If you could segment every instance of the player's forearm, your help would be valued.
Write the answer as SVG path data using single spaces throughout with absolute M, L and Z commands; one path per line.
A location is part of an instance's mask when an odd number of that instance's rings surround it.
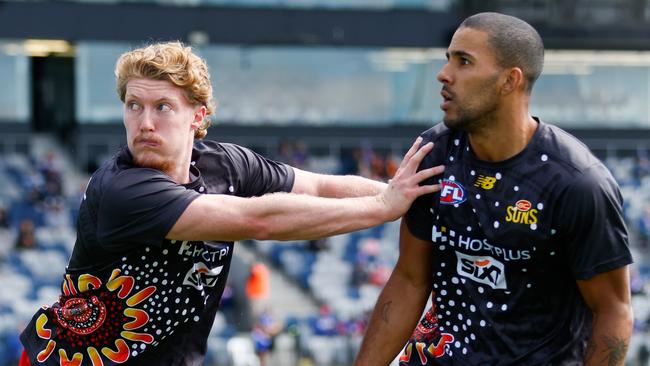
M 417 324 L 430 292 L 430 284 L 424 283 L 417 287 L 394 271 L 379 297 L 374 309 L 359 352 L 355 361 L 355 366 L 366 366 L 387 365 L 395 358 L 411 335 Z
M 358 176 L 349 175 L 345 176 L 324 176 L 319 187 L 319 191 L 321 197 L 338 197 L 336 198 L 350 197 L 371 196 L 379 193 L 386 187 L 386 183 L 385 183 Z
M 319 238 L 359 230 L 378 225 L 397 218 L 395 210 L 388 206 L 381 200 L 381 196 L 372 196 L 353 198 L 344 200 L 338 199 L 291 195 L 282 193 L 264 196 L 264 206 L 253 207 L 254 212 L 249 213 L 259 225 L 256 235 L 256 239 L 290 240 Z
M 594 313 L 592 332 L 591 337 L 588 343 L 585 358 L 585 366 L 605 365 L 610 366 L 621 366 L 625 364 L 625 359 L 633 329 L 633 315 L 631 307 L 627 304 L 621 304 L 613 308 L 607 309 L 600 313 Z
M 222 195 L 203 195 L 191 203 L 168 234 L 167 239 L 184 240 L 215 240 L 234 241 L 246 239 L 271 240 L 303 240 L 323 237 L 368 228 L 396 218 L 406 209 L 385 204 L 382 199 L 383 195 L 344 199 L 325 198 L 287 193 L 275 193 L 258 197 L 246 198 Z

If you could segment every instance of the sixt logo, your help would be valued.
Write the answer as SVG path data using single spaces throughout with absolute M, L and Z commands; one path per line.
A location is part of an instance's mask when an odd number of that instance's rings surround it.
M 458 259 L 457 266 L 457 270 L 458 274 L 477 282 L 485 284 L 495 289 L 506 289 L 507 287 L 503 263 L 489 256 L 472 256 L 457 252 L 456 253 Z
M 514 206 L 508 206 L 506 210 L 506 215 L 505 220 L 509 222 L 527 224 L 536 224 L 538 220 L 537 216 L 538 210 L 532 207 L 531 202 L 527 200 L 518 200 Z
M 457 182 L 449 180 L 444 180 L 441 182 L 440 199 L 441 204 L 449 205 L 460 204 L 466 200 L 466 196 L 465 191 L 461 184 Z
M 474 186 L 479 187 L 485 190 L 490 190 L 495 187 L 494 186 L 495 182 L 497 181 L 496 177 L 486 176 L 482 175 L 479 175 L 476 180 L 474 184 Z

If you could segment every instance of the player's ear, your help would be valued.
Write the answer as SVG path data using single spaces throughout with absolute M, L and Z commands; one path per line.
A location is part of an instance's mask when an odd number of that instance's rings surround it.
M 501 86 L 501 90 L 502 94 L 509 94 L 518 89 L 524 87 L 525 81 L 524 75 L 522 70 L 518 67 L 512 67 L 503 71 L 505 72 Z
M 199 107 L 195 109 L 194 116 L 194 118 L 192 122 L 192 129 L 196 129 L 200 127 L 201 127 L 202 124 L 207 112 L 207 108 L 204 106 L 199 106 Z

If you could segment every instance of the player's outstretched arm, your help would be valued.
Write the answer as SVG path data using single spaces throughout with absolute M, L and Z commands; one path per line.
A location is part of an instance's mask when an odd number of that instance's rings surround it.
M 403 219 L 400 230 L 400 255 L 394 271 L 381 293 L 375 306 L 358 355 L 355 361 L 355 366 L 368 366 L 387 365 L 391 363 L 402 348 L 415 328 L 431 291 L 432 279 L 432 266 L 433 256 L 431 243 L 414 237 L 409 231 Z
M 425 155 L 431 151 L 433 146 L 430 142 L 419 149 L 421 140 L 419 137 L 406 154 L 390 184 L 379 194 L 372 196 L 337 199 L 287 193 L 275 193 L 259 197 L 245 198 L 223 195 L 202 195 L 190 204 L 167 235 L 167 239 L 186 240 L 231 240 L 254 239 L 294 240 L 319 238 L 362 229 L 378 225 L 384 222 L 397 219 L 407 211 L 414 199 L 421 195 L 439 191 L 439 185 L 418 185 L 424 180 L 442 173 L 442 166 L 416 171 Z
M 631 306 L 631 301 L 628 265 L 611 271 L 599 274 L 587 280 L 578 280 L 577 284 L 584 300 L 593 313 L 593 322 L 591 336 L 587 346 L 584 362 L 586 366 L 599 365 L 621 366 L 625 364 L 626 355 L 633 329 L 633 314 Z
M 293 193 L 306 194 L 315 196 L 337 198 L 355 197 L 375 195 L 378 194 L 386 188 L 387 184 L 382 182 L 354 175 L 332 175 L 320 174 L 293 168 L 295 175 L 294 185 L 291 192 Z

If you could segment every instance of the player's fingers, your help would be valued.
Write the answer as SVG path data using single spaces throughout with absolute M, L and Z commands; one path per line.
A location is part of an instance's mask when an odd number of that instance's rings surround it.
M 423 146 L 407 161 L 405 161 L 406 165 L 405 168 L 412 169 L 414 172 L 420 164 L 423 159 L 433 148 L 433 142 L 429 142 Z
M 417 191 L 416 191 L 418 196 L 420 196 L 426 194 L 434 193 L 440 191 L 442 185 L 438 184 L 434 184 L 432 185 L 425 185 L 418 187 Z
M 418 150 L 422 141 L 422 137 L 418 136 L 403 158 L 401 163 L 400 166 L 402 166 L 411 159 L 411 158 Z
M 415 179 L 419 182 L 431 177 L 442 174 L 445 170 L 445 166 L 443 165 L 438 165 L 440 166 L 431 167 L 433 168 L 424 169 L 415 174 Z

